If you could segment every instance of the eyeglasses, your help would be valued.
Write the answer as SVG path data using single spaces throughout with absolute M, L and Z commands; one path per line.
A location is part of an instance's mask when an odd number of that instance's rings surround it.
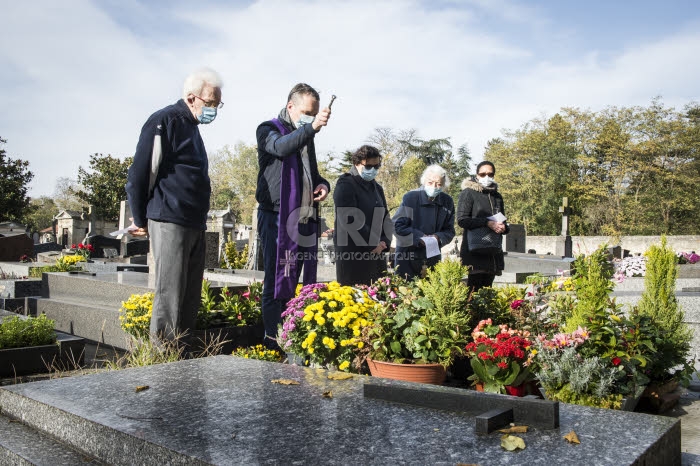
M 194 96 L 195 97 L 202 101 L 206 107 L 209 107 L 221 109 L 224 105 L 224 103 L 220 101 L 217 105 L 214 101 L 206 101 L 200 97 L 196 95 L 193 94 Z
M 482 178 L 485 177 L 494 177 L 495 173 L 491 172 L 487 172 L 489 173 L 478 173 L 477 176 Z
M 381 167 L 381 163 L 376 163 L 378 164 L 362 164 L 362 166 L 367 168 L 370 169 L 378 169 Z

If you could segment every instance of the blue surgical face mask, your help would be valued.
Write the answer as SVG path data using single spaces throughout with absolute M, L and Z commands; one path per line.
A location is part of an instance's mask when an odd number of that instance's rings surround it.
M 299 128 L 314 121 L 315 117 L 310 115 L 301 114 L 299 120 L 296 122 L 294 124 L 296 128 Z
M 372 181 L 376 176 L 378 172 L 378 168 L 374 168 L 368 169 L 364 166 L 360 174 L 360 176 L 366 181 Z
M 424 186 L 424 190 L 428 197 L 433 198 L 438 195 L 441 191 L 441 188 L 429 186 Z
M 217 114 L 217 108 L 204 106 L 202 108 L 202 112 L 198 117 L 199 122 L 203 124 L 208 124 L 212 122 L 216 118 Z

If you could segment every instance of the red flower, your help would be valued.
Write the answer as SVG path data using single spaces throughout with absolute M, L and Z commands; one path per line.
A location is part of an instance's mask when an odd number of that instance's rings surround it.
M 77 245 L 76 244 L 72 244 L 71 247 L 71 249 L 73 249 L 77 248 Z
M 519 299 L 513 301 L 510 306 L 513 310 L 519 309 L 523 304 L 524 302 L 524 300 Z
M 93 252 L 94 252 L 94 248 L 93 246 L 89 244 L 88 246 L 87 244 L 87 247 L 88 251 Z
M 249 298 L 250 296 L 250 292 L 248 291 L 245 292 L 241 294 L 243 295 L 240 295 L 244 298 Z
M 612 364 L 615 366 L 617 366 L 621 363 L 621 359 L 618 357 L 614 357 L 612 360 Z
M 506 369 L 508 368 L 508 364 L 505 362 L 501 362 L 497 363 L 497 366 L 502 369 Z

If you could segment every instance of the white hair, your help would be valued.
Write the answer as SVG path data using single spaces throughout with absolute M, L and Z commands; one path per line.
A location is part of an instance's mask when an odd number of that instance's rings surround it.
M 186 99 L 189 94 L 200 95 L 203 88 L 206 85 L 216 88 L 223 88 L 223 83 L 221 77 L 217 72 L 209 68 L 202 68 L 193 72 L 185 79 L 183 87 L 183 99 Z
M 433 164 L 428 166 L 423 172 L 420 178 L 420 182 L 421 186 L 425 185 L 426 179 L 429 174 L 436 174 L 442 179 L 443 183 L 442 183 L 445 188 L 450 187 L 450 181 L 448 176 L 446 170 L 437 164 Z

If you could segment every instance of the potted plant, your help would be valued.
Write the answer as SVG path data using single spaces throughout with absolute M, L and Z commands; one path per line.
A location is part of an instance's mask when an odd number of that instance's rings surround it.
M 473 381 L 478 390 L 488 392 L 524 396 L 528 394 L 526 383 L 534 378 L 531 371 L 532 358 L 529 349 L 532 344 L 529 332 L 512 329 L 507 324 L 495 325 L 490 319 L 480 321 L 472 333 L 473 341 L 468 344 L 465 349 L 471 358 L 471 365 L 474 372 L 468 379 Z
M 467 269 L 454 261 L 442 261 L 428 271 L 426 277 L 415 282 L 406 282 L 396 278 L 389 279 L 388 298 L 373 309 L 371 316 L 372 323 L 363 335 L 363 340 L 369 344 L 358 360 L 366 359 L 372 375 L 398 379 L 437 383 L 442 383 L 446 376 L 445 370 L 463 350 L 467 337 L 466 332 L 471 316 L 467 307 L 469 291 L 462 281 Z
M 296 297 L 290 300 L 282 315 L 283 323 L 279 332 L 278 343 L 283 350 L 292 355 L 292 361 L 300 358 L 302 363 L 349 372 L 359 370 L 351 364 L 355 357 L 355 349 L 362 349 L 365 343 L 360 338 L 364 329 L 370 324 L 370 311 L 377 303 L 371 299 L 365 290 L 341 285 L 335 281 L 327 284 L 318 283 L 298 287 Z
M 249 283 L 246 288 L 234 290 L 226 286 L 221 289 L 218 295 L 212 290 L 208 281 L 204 280 L 202 284 L 202 298 L 200 307 L 197 317 L 197 329 L 194 333 L 195 338 L 205 343 L 214 334 L 218 335 L 219 339 L 226 342 L 223 346 L 222 351 L 227 353 L 238 347 L 248 347 L 262 342 L 263 335 L 261 299 L 262 295 L 262 283 L 256 281 Z
M 654 333 L 651 339 L 657 351 L 645 371 L 651 380 L 650 384 L 644 395 L 648 405 L 657 412 L 670 408 L 676 403 L 681 394 L 670 395 L 676 390 L 679 383 L 687 387 L 694 370 L 694 360 L 690 356 L 693 331 L 684 322 L 684 313 L 678 304 L 675 296 L 676 280 L 678 272 L 677 257 L 667 244 L 665 236 L 662 236 L 661 245 L 653 245 L 644 253 L 647 260 L 645 280 L 645 288 L 637 308 L 640 314 L 649 318 L 653 324 L 651 327 Z M 692 255 L 686 255 L 689 262 L 693 259 Z
M 0 320 L 0 377 L 15 376 L 49 371 L 55 368 L 75 367 L 83 363 L 85 342 L 82 338 L 60 332 L 54 330 L 55 323 L 43 314 L 35 318 L 19 316 L 6 317 Z
M 544 336 L 539 336 L 534 349 L 537 370 L 536 375 L 548 398 L 569 403 L 607 408 L 633 410 L 650 379 L 646 376 L 646 369 L 657 353 L 650 337 L 656 332 L 651 320 L 634 311 L 627 317 L 614 307 L 600 310 L 589 318 L 588 328 L 579 328 L 571 333 L 559 333 L 548 339 Z

